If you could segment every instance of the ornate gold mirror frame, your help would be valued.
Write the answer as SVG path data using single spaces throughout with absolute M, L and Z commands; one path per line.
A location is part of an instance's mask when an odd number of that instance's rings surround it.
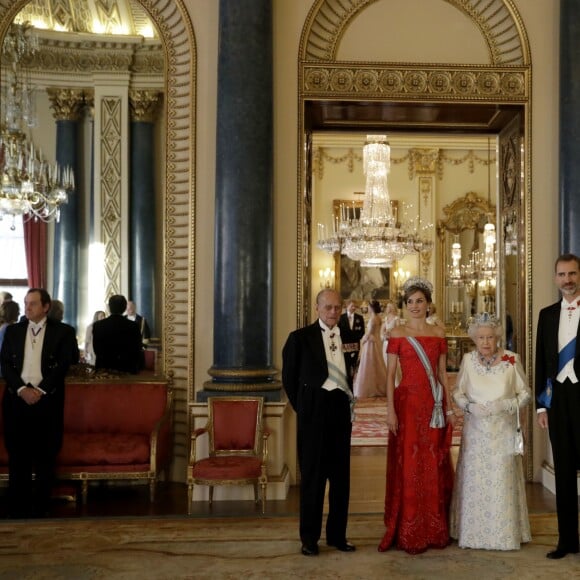
M 450 255 L 451 245 L 455 239 L 466 233 L 474 234 L 467 241 L 471 241 L 472 247 L 465 248 L 465 238 L 461 241 L 463 248 L 463 264 L 468 256 L 473 246 L 482 247 L 483 226 L 491 216 L 497 231 L 496 218 L 496 206 L 473 192 L 469 192 L 443 208 L 444 218 L 438 221 L 437 226 L 438 247 L 437 256 L 437 281 L 438 295 L 441 302 L 438 306 L 439 315 L 448 325 L 455 326 L 465 332 L 465 322 L 471 314 L 471 309 L 481 310 L 477 306 L 479 289 L 477 283 L 467 284 L 451 289 L 448 283 L 447 276 L 450 261 Z M 450 304 L 450 294 L 452 299 L 458 301 L 462 307 L 461 312 L 452 313 L 462 315 L 453 320 Z M 468 308 L 467 295 L 470 299 L 472 309 Z
M 531 377 L 531 301 L 529 291 L 531 276 L 531 254 L 530 156 L 531 58 L 527 35 L 520 16 L 511 0 L 492 0 L 483 4 L 478 0 L 440 0 L 461 11 L 470 19 L 488 47 L 490 65 L 473 65 L 409 63 L 377 63 L 336 61 L 336 53 L 342 37 L 351 22 L 375 0 L 317 0 L 312 6 L 303 29 L 299 52 L 298 136 L 297 303 L 297 326 L 303 326 L 309 320 L 312 272 L 310 251 L 312 238 L 310 173 L 311 165 L 311 128 L 306 125 L 306 110 L 311 103 L 321 103 L 327 106 L 334 102 L 401 103 L 426 104 L 491 105 L 519 110 L 524 121 L 505 141 L 500 134 L 500 189 L 498 197 L 500 221 L 498 247 L 505 243 L 501 234 L 511 228 L 510 233 L 520 244 L 512 273 L 517 279 L 517 297 L 520 305 L 514 322 L 527 338 L 520 351 L 527 373 Z M 523 178 L 510 172 L 504 161 L 504 152 L 511 144 L 514 152 L 520 144 L 523 149 Z M 506 185 L 513 191 L 510 217 L 504 215 Z M 501 278 L 499 293 L 499 307 L 505 308 L 505 288 L 512 284 Z M 526 477 L 532 479 L 532 445 L 528 445 L 526 459 Z M 344 130 L 368 130 L 352 121 L 343 121 Z M 502 250 L 499 262 L 499 272 L 503 271 L 505 255 Z M 532 441 L 530 420 L 527 441 Z M 506 154 L 506 159 L 511 163 L 518 160 Z M 389 125 L 381 124 L 382 130 L 389 130 Z

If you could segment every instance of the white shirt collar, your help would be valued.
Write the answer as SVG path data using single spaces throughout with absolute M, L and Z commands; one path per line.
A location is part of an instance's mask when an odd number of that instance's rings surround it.
M 330 332 L 335 332 L 339 334 L 340 336 L 340 330 L 337 324 L 332 329 L 325 324 L 321 319 L 318 319 L 321 329 L 324 331 L 328 330 Z
M 45 326 L 47 319 L 47 317 L 44 317 L 40 322 L 36 323 L 32 321 L 29 320 L 29 327 L 30 327 L 35 331 L 37 331 L 41 329 Z

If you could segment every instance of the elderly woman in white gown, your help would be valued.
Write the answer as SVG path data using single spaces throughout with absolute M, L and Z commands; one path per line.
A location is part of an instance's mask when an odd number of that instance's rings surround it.
M 474 317 L 468 331 L 476 346 L 475 350 L 464 355 L 458 375 L 453 396 L 456 403 L 464 412 L 464 423 L 451 506 L 450 523 L 450 537 L 457 539 L 459 547 L 495 550 L 514 550 L 531 540 L 521 456 L 514 454 L 514 444 L 516 428 L 516 413 L 530 401 L 531 395 L 523 368 L 517 354 L 498 347 L 503 328 L 495 317 L 485 313 Z

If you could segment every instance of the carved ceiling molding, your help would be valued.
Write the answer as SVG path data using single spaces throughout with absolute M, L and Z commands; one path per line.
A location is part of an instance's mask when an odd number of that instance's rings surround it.
M 164 284 L 162 301 L 162 345 L 163 369 L 174 374 L 176 390 L 182 390 L 184 400 L 191 400 L 193 395 L 194 362 L 193 349 L 195 342 L 194 324 L 195 286 L 195 160 L 197 55 L 195 39 L 191 22 L 181 0 L 139 0 L 139 4 L 148 15 L 159 33 L 165 59 L 163 70 L 165 74 L 164 94 L 166 99 L 165 116 L 166 133 L 165 194 L 163 209 L 164 215 L 162 238 L 163 242 L 163 272 Z M 24 0 L 0 0 L 0 37 L 1 39 L 18 12 L 28 3 Z M 187 414 L 180 408 L 181 420 L 187 424 Z M 114 263 L 111 272 L 112 279 L 117 278 Z M 115 245 L 114 234 L 111 230 L 111 245 Z M 70 4 L 76 5 L 76 0 Z
M 514 65 L 528 65 L 530 61 L 530 52 L 528 39 L 520 16 L 512 0 L 440 0 L 451 5 L 469 17 L 479 30 L 487 46 L 491 65 L 497 66 Z M 300 43 L 301 61 L 334 61 L 341 40 L 350 23 L 364 10 L 378 0 L 317 0 L 310 10 Z
M 145 9 L 138 0 L 31 0 L 19 11 L 18 16 L 20 20 L 33 22 L 40 19 L 51 29 L 60 29 L 69 32 L 89 33 L 93 31 L 94 22 L 98 22 L 102 33 L 106 34 L 120 30 L 125 30 L 127 34 L 138 34 L 140 29 L 150 23 L 150 19 Z

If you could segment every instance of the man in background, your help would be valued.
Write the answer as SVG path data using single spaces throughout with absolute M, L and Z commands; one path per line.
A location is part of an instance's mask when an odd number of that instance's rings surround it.
M 46 290 L 34 288 L 28 291 L 25 298 L 25 320 L 7 327 L 0 355 L 2 373 L 7 382 L 3 402 L 3 411 L 5 442 L 9 458 L 9 474 L 8 503 L 11 517 L 41 517 L 47 515 L 55 471 L 56 458 L 62 445 L 63 427 L 65 377 L 75 352 L 78 361 L 78 350 L 74 329 L 47 316 L 51 303 L 50 296 Z
M 107 318 L 93 322 L 93 347 L 95 355 L 95 368 L 125 372 L 136 374 L 143 368 L 144 362 L 141 333 L 137 324 L 123 316 L 127 308 L 127 299 L 122 295 L 112 295 L 108 303 L 110 314 Z
M 126 318 L 134 322 L 138 325 L 141 334 L 143 346 L 147 344 L 149 340 L 151 335 L 149 327 L 146 319 L 142 316 L 136 312 L 136 304 L 132 301 L 127 301 L 127 308 L 125 314 Z
M 360 342 L 365 333 L 365 324 L 363 315 L 356 313 L 357 306 L 354 300 L 348 300 L 346 307 L 346 311 L 340 317 L 338 324 L 339 329 L 347 363 L 347 371 L 348 375 L 352 380 L 358 360 L 360 348 Z

